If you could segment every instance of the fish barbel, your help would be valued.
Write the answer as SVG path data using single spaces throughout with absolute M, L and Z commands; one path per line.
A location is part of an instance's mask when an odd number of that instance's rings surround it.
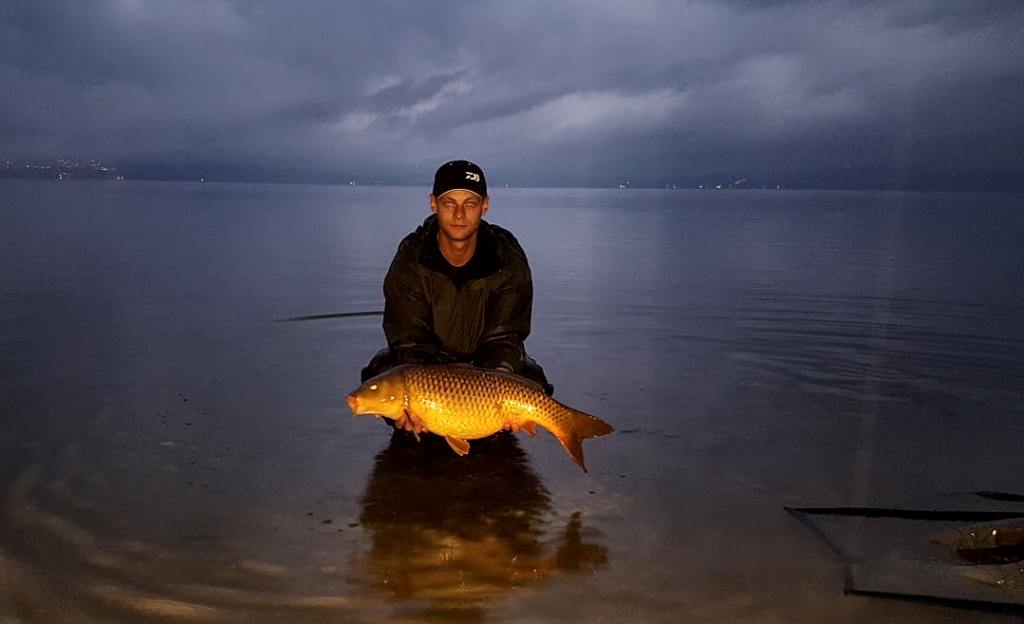
M 462 364 L 405 364 L 391 369 L 365 382 L 348 396 L 347 401 L 354 415 L 373 415 L 394 420 L 406 415 L 419 419 L 430 432 L 443 436 L 454 451 L 462 456 L 469 452 L 468 440 L 482 438 L 514 425 L 536 437 L 536 425 L 545 428 L 558 439 L 576 463 L 586 472 L 581 443 L 583 439 L 604 435 L 615 431 L 611 425 L 591 415 L 564 405 L 546 395 L 539 385 L 514 374 Z

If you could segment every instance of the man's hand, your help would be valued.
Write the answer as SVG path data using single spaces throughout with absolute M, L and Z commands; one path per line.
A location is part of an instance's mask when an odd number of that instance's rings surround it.
M 508 373 L 514 373 L 511 367 L 504 363 L 494 366 L 494 370 L 503 372 Z M 519 425 L 511 423 L 503 425 L 503 430 L 508 430 L 516 434 L 520 429 Z
M 422 420 L 406 412 L 404 415 L 394 420 L 395 427 L 412 433 L 418 438 L 420 433 L 429 433 L 429 431 Z

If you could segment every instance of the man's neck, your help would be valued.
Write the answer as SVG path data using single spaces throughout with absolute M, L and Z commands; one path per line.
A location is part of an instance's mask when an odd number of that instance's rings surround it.
M 472 258 L 476 250 L 478 236 L 476 235 L 465 241 L 452 241 L 438 233 L 438 246 L 440 251 L 443 256 L 452 266 L 459 267 L 466 265 Z

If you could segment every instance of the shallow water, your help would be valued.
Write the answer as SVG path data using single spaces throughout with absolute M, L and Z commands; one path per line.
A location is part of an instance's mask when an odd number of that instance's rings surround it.
M 1024 219 L 1018 196 L 871 193 L 496 189 L 489 218 L 515 231 L 530 257 L 535 279 L 534 332 L 526 346 L 555 384 L 557 399 L 613 422 L 617 433 L 584 443 L 589 473 L 584 475 L 548 434 L 475 443 L 469 456 L 397 439 L 378 421 L 351 418 L 343 398 L 357 384 L 359 367 L 384 343 L 377 316 L 299 323 L 272 322 L 294 315 L 381 309 L 380 282 L 399 239 L 426 215 L 426 189 L 90 182 L 60 183 L 0 181 L 0 528 L 0 615 L 13 622 L 266 621 L 500 621 L 905 622 L 1019 622 L 1017 613 L 843 594 L 845 563 L 820 537 L 784 511 L 784 506 L 925 505 L 976 489 L 1023 493 L 1024 303 Z M 846 553 L 875 562 L 943 563 L 927 545 L 928 527 L 864 521 L 846 526 Z

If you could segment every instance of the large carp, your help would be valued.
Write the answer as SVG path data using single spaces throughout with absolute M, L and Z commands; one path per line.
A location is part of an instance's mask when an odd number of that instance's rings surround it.
M 461 456 L 469 452 L 468 440 L 482 438 L 515 425 L 536 437 L 536 425 L 545 428 L 558 439 L 576 463 L 586 472 L 581 443 L 583 439 L 604 435 L 615 431 L 609 424 L 591 415 L 564 405 L 546 395 L 538 385 L 514 374 L 461 364 L 406 364 L 392 369 L 365 382 L 348 396 L 347 401 L 354 415 L 373 415 L 394 420 L 407 415 L 419 419 L 428 431 L 444 437 L 453 450 Z

